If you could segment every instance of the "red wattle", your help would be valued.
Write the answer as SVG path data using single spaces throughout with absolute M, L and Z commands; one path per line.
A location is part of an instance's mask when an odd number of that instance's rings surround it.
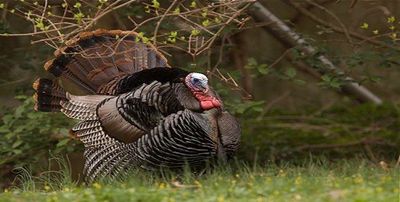
M 216 107 L 221 107 L 221 105 L 220 101 L 214 98 L 212 101 L 213 105 Z
M 221 107 L 221 102 L 219 100 L 212 96 L 206 94 L 202 92 L 194 92 L 194 94 L 197 100 L 199 100 L 200 106 L 203 110 L 209 110 L 209 109 Z
M 214 106 L 212 102 L 213 101 L 200 101 L 200 105 L 203 110 L 208 110 L 214 108 Z

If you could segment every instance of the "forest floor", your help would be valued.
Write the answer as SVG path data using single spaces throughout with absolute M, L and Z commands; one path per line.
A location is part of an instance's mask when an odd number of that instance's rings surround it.
M 393 163 L 383 164 L 374 164 L 368 161 L 358 159 L 330 162 L 318 160 L 304 161 L 302 165 L 294 164 L 259 166 L 238 165 L 221 167 L 199 177 L 192 174 L 184 174 L 179 177 L 175 174 L 156 175 L 140 171 L 138 171 L 121 181 L 108 183 L 95 183 L 88 185 L 78 185 L 63 177 L 32 179 L 28 176 L 21 177 L 23 183 L 20 187 L 6 190 L 0 194 L 0 201 L 141 201 L 249 201 L 371 201 L 398 202 L 400 198 L 400 169 Z

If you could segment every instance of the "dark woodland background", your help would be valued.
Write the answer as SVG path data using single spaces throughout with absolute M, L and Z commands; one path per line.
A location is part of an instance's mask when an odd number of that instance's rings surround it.
M 298 161 L 307 158 L 323 158 L 332 161 L 341 158 L 364 158 L 376 163 L 396 163 L 400 153 L 400 51 L 400 0 L 322 0 L 316 1 L 265 0 L 259 2 L 318 50 L 313 56 L 304 57 L 300 47 L 291 47 L 279 40 L 279 36 L 268 30 L 269 22 L 260 22 L 253 18 L 251 11 L 242 13 L 238 18 L 247 19 L 242 27 L 234 25 L 221 32 L 217 39 L 207 51 L 194 57 L 182 51 L 166 47 L 167 57 L 172 66 L 205 73 L 217 67 L 221 74 L 234 79 L 241 87 L 233 87 L 218 76 L 209 75 L 213 86 L 218 89 L 230 111 L 236 115 L 241 122 L 243 130 L 241 147 L 237 158 L 242 161 L 264 164 L 270 162 Z M 68 135 L 68 131 L 73 122 L 59 114 L 34 113 L 31 84 L 37 77 L 47 75 L 43 68 L 44 63 L 51 58 L 54 49 L 43 43 L 31 44 L 35 38 L 31 36 L 9 36 L 2 34 L 0 38 L 0 179 L 0 187 L 9 186 L 17 172 L 15 167 L 26 167 L 34 174 L 58 167 L 49 165 L 49 157 L 69 156 L 74 176 L 79 176 L 82 146 Z M 146 7 L 132 4 L 109 13 L 99 20 L 91 30 L 98 28 L 131 30 L 136 27 L 127 16 L 143 21 L 146 17 Z M 348 76 L 352 77 L 356 83 L 360 83 L 381 99 L 383 103 L 360 102 L 353 93 L 344 93 L 343 88 L 347 81 L 341 76 L 331 72 L 321 75 L 318 70 L 321 63 L 315 57 L 323 54 Z M 0 1 L 0 33 L 26 33 L 32 32 L 32 26 L 30 22 L 9 12 L 13 6 L 18 6 L 17 1 Z M 155 23 L 143 26 L 144 33 L 152 33 Z M 175 22 L 167 19 L 162 26 L 167 31 Z M 161 5 L 167 7 L 169 1 L 160 1 Z

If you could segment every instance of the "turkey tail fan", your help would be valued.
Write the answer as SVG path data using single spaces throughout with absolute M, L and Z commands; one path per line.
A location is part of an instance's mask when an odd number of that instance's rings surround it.
M 35 103 L 34 109 L 37 111 L 52 112 L 56 111 L 60 111 L 61 107 L 60 102 L 68 99 L 66 97 L 66 92 L 55 82 L 49 79 L 39 78 L 33 84 L 33 89 L 35 90 L 35 94 L 33 96 Z
M 113 94 L 113 90 L 120 79 L 126 76 L 145 69 L 149 69 L 157 67 L 169 67 L 166 58 L 151 45 L 141 43 L 138 34 L 130 31 L 112 30 L 104 30 L 100 29 L 95 31 L 80 33 L 78 37 L 66 42 L 66 46 L 59 49 L 54 52 L 55 58 L 48 61 L 45 65 L 45 69 L 57 77 L 61 77 L 63 81 L 66 80 L 76 84 L 86 94 Z

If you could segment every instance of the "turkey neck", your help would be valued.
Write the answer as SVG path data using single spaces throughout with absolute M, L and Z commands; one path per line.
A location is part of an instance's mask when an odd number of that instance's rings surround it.
M 212 131 L 210 134 L 210 138 L 216 143 L 216 147 L 217 155 L 218 159 L 223 161 L 224 162 L 227 160 L 225 151 L 222 144 L 221 135 L 219 134 L 217 118 L 221 115 L 221 109 L 219 108 L 215 108 L 208 110 L 203 112 L 203 113 L 209 121 L 211 125 Z
M 222 145 L 221 135 L 219 134 L 217 118 L 221 115 L 222 111 L 222 107 L 213 108 L 208 110 L 203 110 L 199 102 L 193 94 L 193 92 L 189 90 L 189 88 L 183 84 L 175 84 L 174 86 L 177 99 L 179 100 L 183 107 L 194 112 L 199 114 L 209 121 L 211 126 L 212 130 L 209 136 L 215 144 L 216 151 L 219 159 L 226 160 L 226 155 Z M 217 98 L 216 94 L 211 88 L 208 92 L 210 96 Z

